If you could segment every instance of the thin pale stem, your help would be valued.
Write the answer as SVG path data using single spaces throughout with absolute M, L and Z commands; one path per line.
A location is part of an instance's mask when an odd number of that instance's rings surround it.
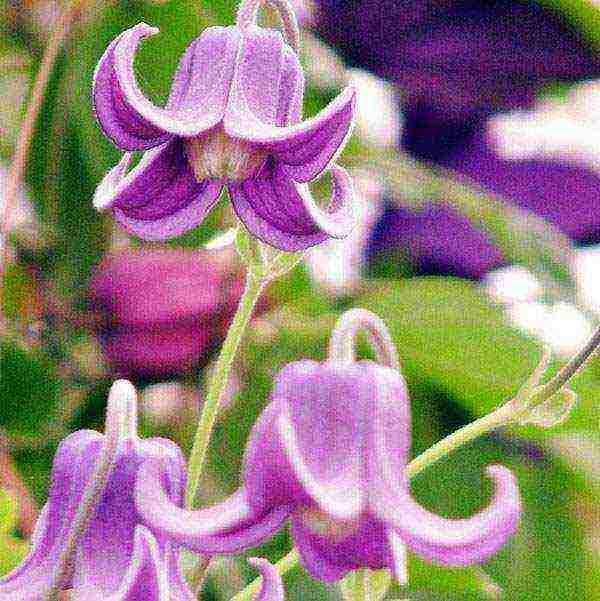
M 410 478 L 414 477 L 428 467 L 458 448 L 482 435 L 492 431 L 509 423 L 514 420 L 514 409 L 509 402 L 489 414 L 480 418 L 449 435 L 428 449 L 409 463 L 406 468 L 407 473 Z
M 557 392 L 575 375 L 581 370 L 592 357 L 598 349 L 600 345 L 600 327 L 598 327 L 583 348 L 546 384 L 542 386 L 539 395 L 544 398 L 548 399 Z
M 195 502 L 201 474 L 205 461 L 209 442 L 218 412 L 220 401 L 226 387 L 233 362 L 245 330 L 250 320 L 255 306 L 264 287 L 264 281 L 256 277 L 249 271 L 246 280 L 246 287 L 220 353 L 212 376 L 209 385 L 189 460 L 188 475 L 188 481 L 186 493 L 186 507 L 192 508 Z
M 5 204 L 0 225 L 0 238 L 6 241 L 13 207 L 24 173 L 37 119 L 43 102 L 46 88 L 64 41 L 69 33 L 71 25 L 87 0 L 73 0 L 62 13 L 50 38 L 42 59 L 41 64 L 33 85 L 30 99 L 17 142 L 8 177 L 7 187 L 4 193 Z M 8 259 L 8 245 L 6 242 L 0 252 L 0 286 L 2 285 L 6 263 Z

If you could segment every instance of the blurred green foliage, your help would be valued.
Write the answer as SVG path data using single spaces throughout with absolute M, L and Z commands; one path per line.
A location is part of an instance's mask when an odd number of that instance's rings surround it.
M 401 272 L 383 265 L 357 298 L 334 301 L 314 287 L 303 265 L 269 287 L 275 310 L 254 323 L 245 340 L 238 367 L 242 383 L 232 407 L 222 413 L 212 442 L 207 483 L 223 495 L 237 487 L 245 443 L 254 422 L 268 401 L 274 375 L 286 363 L 303 358 L 324 359 L 330 330 L 340 312 L 349 305 L 365 307 L 384 317 L 396 341 L 411 394 L 413 454 L 417 454 L 453 430 L 486 413 L 512 396 L 531 372 L 542 354 L 539 344 L 515 331 L 475 284 L 446 278 L 407 278 L 408 266 Z M 135 67 L 141 86 L 157 103 L 165 100 L 178 59 L 188 44 L 206 25 L 232 22 L 237 3 L 232 0 L 174 1 L 163 3 L 126 0 L 100 5 L 76 29 L 54 70 L 38 122 L 27 174 L 33 200 L 51 244 L 43 262 L 34 256 L 44 275 L 73 306 L 80 306 L 91 271 L 107 249 L 112 220 L 93 211 L 90 199 L 101 176 L 118 161 L 119 153 L 106 139 L 95 122 L 89 96 L 94 68 L 109 42 L 126 28 L 142 20 L 160 27 L 161 33 L 143 44 Z M 498 461 L 516 471 L 523 497 L 524 518 L 516 538 L 484 568 L 503 589 L 509 601 L 593 600 L 600 597 L 600 586 L 586 528 L 599 526 L 581 514 L 581 504 L 593 506 L 600 499 L 596 454 L 586 464 L 559 451 L 553 437 L 582 434 L 600 443 L 600 389 L 598 368 L 593 366 L 578 376 L 573 386 L 581 399 L 569 421 L 551 432 L 524 426 L 474 442 L 416 478 L 413 491 L 420 501 L 438 512 L 454 517 L 470 515 L 489 501 L 490 487 L 484 476 L 484 466 Z M 42 339 L 40 347 L 31 349 L 16 334 L 0 343 L 0 425 L 8 434 L 33 443 L 14 452 L 26 482 L 42 501 L 48 485 L 51 455 L 57 441 L 36 440 L 58 416 L 67 377 L 60 367 L 65 355 Z M 489 599 L 479 571 L 436 568 L 411 556 L 410 599 Z M 36 301 L 31 272 L 21 263 L 7 272 L 2 302 L 6 318 L 20 326 L 38 318 L 37 311 L 28 312 Z M 0 492 L 0 575 L 17 564 L 27 547 L 14 533 L 16 509 L 6 493 Z M 101 427 L 109 378 L 76 383 L 86 388 L 83 402 L 70 423 L 70 428 Z M 286 581 L 290 599 L 340 598 L 337 590 L 314 582 L 300 569 Z M 0 53 L 14 52 L 29 58 L 31 74 L 39 68 L 39 49 L 28 36 L 8 31 L 0 39 Z M 211 216 L 208 224 L 174 243 L 196 247 L 222 228 L 223 210 Z M 592 24 L 598 10 L 580 0 L 547 0 L 566 7 L 570 16 Z M 261 552 L 275 561 L 291 547 L 285 532 L 261 548 Z M 309 87 L 305 112 L 312 115 L 330 99 L 326 93 Z M 52 341 L 65 346 L 78 335 L 75 328 L 63 328 Z M 240 571 L 248 581 L 255 573 L 240 561 Z M 207 597 L 219 599 L 219 587 L 213 581 Z M 361 150 L 357 141 L 348 151 L 350 155 Z M 0 151 L 6 156 L 11 149 L 3 141 Z M 152 426 L 146 423 L 142 430 L 152 435 Z
M 27 554 L 28 544 L 14 535 L 17 519 L 17 510 L 14 501 L 6 491 L 0 489 L 0 576 L 4 575 L 17 566 Z

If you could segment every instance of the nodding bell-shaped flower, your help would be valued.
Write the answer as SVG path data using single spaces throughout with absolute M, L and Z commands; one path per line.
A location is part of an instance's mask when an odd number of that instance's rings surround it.
M 220 507 L 190 511 L 175 508 L 164 485 L 164 469 L 157 461 L 147 461 L 141 469 L 145 476 L 138 479 L 137 495 L 140 513 L 153 529 L 200 553 L 236 552 L 251 546 L 253 532 L 264 517 L 278 510 L 290 516 L 293 536 L 305 567 L 316 578 L 331 582 L 342 578 L 347 572 L 361 568 L 391 568 L 400 582 L 406 581 L 406 547 L 433 562 L 451 566 L 465 566 L 484 561 L 501 548 L 516 529 L 521 510 L 519 492 L 514 475 L 504 467 L 492 466 L 486 471 L 496 485 L 494 497 L 488 507 L 469 519 L 445 519 L 418 505 L 411 495 L 406 467 L 410 448 L 410 413 L 406 383 L 398 371 L 395 350 L 383 323 L 367 311 L 353 310 L 344 316 L 334 333 L 328 362 L 301 361 L 287 365 L 277 377 L 271 400 L 253 429 L 246 451 L 242 486 L 232 498 L 239 504 L 235 511 L 231 498 Z M 366 327 L 383 365 L 368 361 L 354 361 L 354 338 L 357 331 Z
M 179 565 L 180 544 L 142 524 L 134 496 L 135 484 L 140 465 L 150 459 L 161 466 L 165 494 L 176 507 L 182 505 L 186 470 L 185 461 L 179 448 L 173 442 L 159 438 L 140 440 L 137 435 L 137 404 L 135 388 L 128 382 L 122 379 L 113 385 L 109 397 L 104 435 L 88 429 L 73 433 L 61 443 L 54 460 L 49 498 L 41 513 L 33 536 L 30 554 L 18 568 L 0 580 L 0 601 L 44 601 L 55 598 L 60 591 L 70 590 L 70 599 L 77 601 L 195 601 L 196 597 L 186 583 Z M 282 585 L 275 569 L 264 560 L 255 560 L 255 564 L 263 574 L 264 582 L 261 601 L 283 601 Z
M 164 108 L 153 105 L 137 86 L 133 67 L 135 52 L 141 40 L 159 31 L 142 23 L 122 33 L 109 46 L 97 66 L 94 77 L 93 96 L 96 115 L 104 133 L 125 153 L 120 163 L 107 174 L 95 193 L 94 204 L 100 210 L 110 208 L 124 228 L 144 239 L 159 240 L 177 236 L 201 223 L 227 185 L 236 215 L 256 238 L 283 251 L 299 251 L 328 239 L 345 237 L 354 226 L 352 184 L 346 171 L 333 164 L 352 130 L 356 92 L 349 86 L 332 103 L 311 119 L 301 121 L 305 78 L 297 54 L 298 36 L 296 18 L 287 0 L 273 2 L 280 10 L 287 38 L 278 31 L 256 26 L 258 9 L 264 0 L 246 0 L 239 9 L 237 26 L 208 28 L 188 47 L 175 74 L 168 102 Z M 330 168 L 333 180 L 333 196 L 326 211 L 318 206 L 306 185 Z M 133 151 L 146 151 L 137 166 L 128 173 Z

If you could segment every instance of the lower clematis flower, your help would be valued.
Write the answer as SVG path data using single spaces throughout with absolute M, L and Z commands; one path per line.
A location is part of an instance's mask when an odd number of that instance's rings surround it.
M 333 164 L 352 130 L 356 92 L 349 86 L 316 117 L 301 122 L 305 78 L 297 54 L 297 23 L 287 1 L 278 1 L 287 30 L 287 42 L 279 31 L 257 27 L 256 20 L 261 0 L 246 0 L 240 7 L 237 26 L 209 28 L 187 48 L 175 75 L 169 99 L 164 108 L 153 105 L 137 86 L 133 69 L 134 55 L 141 40 L 159 31 L 143 22 L 119 35 L 110 45 L 99 62 L 94 77 L 93 99 L 96 115 L 104 133 L 118 148 L 127 151 L 120 163 L 107 174 L 97 189 L 93 204 L 101 210 L 110 208 L 124 228 L 144 239 L 157 240 L 175 237 L 200 224 L 219 199 L 223 186 L 227 187 L 237 216 L 255 237 L 284 251 L 299 251 L 331 238 L 344 238 L 353 228 L 351 180 L 345 170 Z M 333 180 L 333 195 L 328 210 L 320 209 L 306 185 L 330 168 Z M 128 173 L 133 151 L 146 151 L 138 165 Z
M 0 601 L 44 601 L 68 589 L 73 600 L 148 601 L 195 601 L 196 597 L 186 583 L 179 565 L 180 546 L 177 542 L 142 524 L 134 496 L 134 486 L 141 464 L 150 459 L 157 462 L 163 471 L 167 497 L 176 506 L 182 505 L 185 482 L 185 461 L 179 448 L 173 442 L 158 438 L 142 440 L 137 437 L 137 413 L 135 389 L 129 382 L 122 380 L 114 383 L 109 396 L 105 435 L 89 430 L 78 431 L 66 438 L 59 447 L 54 461 L 49 499 L 42 511 L 33 536 L 31 552 L 21 565 L 0 581 Z M 255 564 L 263 574 L 265 584 L 258 598 L 262 601 L 283 601 L 283 589 L 277 573 L 266 560 L 255 560 Z
M 278 375 L 271 400 L 254 427 L 246 450 L 242 487 L 220 506 L 193 511 L 179 509 L 169 498 L 163 466 L 151 459 L 142 466 L 137 488 L 138 510 L 151 528 L 193 550 L 204 553 L 238 552 L 253 545 L 256 529 L 270 512 L 280 511 L 291 518 L 292 535 L 305 567 L 315 577 L 329 582 L 341 579 L 347 572 L 361 568 L 390 568 L 401 582 L 406 580 L 406 547 L 431 561 L 450 566 L 465 566 L 484 561 L 501 548 L 515 531 L 522 510 L 515 476 L 505 467 L 492 466 L 486 471 L 496 485 L 495 495 L 488 507 L 469 519 L 444 519 L 419 506 L 411 496 L 406 468 L 410 446 L 410 424 L 409 401 L 405 382 L 397 369 L 367 361 L 345 360 L 338 353 L 327 362 L 301 361 L 286 366 Z M 340 348 L 347 348 L 342 329 L 356 332 L 356 324 L 349 318 L 332 338 Z M 373 331 L 388 347 L 387 358 L 396 356 L 386 331 Z

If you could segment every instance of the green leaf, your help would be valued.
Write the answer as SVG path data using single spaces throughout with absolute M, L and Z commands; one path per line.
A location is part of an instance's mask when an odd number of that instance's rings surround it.
M 596 47 L 596 49 L 600 48 L 600 27 L 597 26 L 600 21 L 600 6 L 593 0 L 537 0 L 539 4 L 547 6 L 558 11 L 575 27 L 584 35 L 586 39 Z
M 501 308 L 491 305 L 486 296 L 475 284 L 462 280 L 443 278 L 417 278 L 398 282 L 373 283 L 368 293 L 357 300 L 357 304 L 374 312 L 384 318 L 397 345 L 402 365 L 410 381 L 436 387 L 443 390 L 473 416 L 482 416 L 511 398 L 534 370 L 542 354 L 542 346 L 523 335 L 507 323 Z M 597 428 L 600 421 L 600 386 L 596 375 L 592 369 L 587 369 L 573 379 L 571 387 L 580 400 L 565 423 L 560 427 L 561 431 L 583 428 Z M 520 435 L 537 438 L 548 437 L 548 431 L 530 426 L 517 429 Z
M 43 426 L 54 413 L 59 402 L 61 386 L 52 362 L 42 353 L 23 349 L 10 339 L 6 339 L 0 345 L 0 419 L 0 424 L 10 433 L 27 436 L 35 436 L 43 430 Z

